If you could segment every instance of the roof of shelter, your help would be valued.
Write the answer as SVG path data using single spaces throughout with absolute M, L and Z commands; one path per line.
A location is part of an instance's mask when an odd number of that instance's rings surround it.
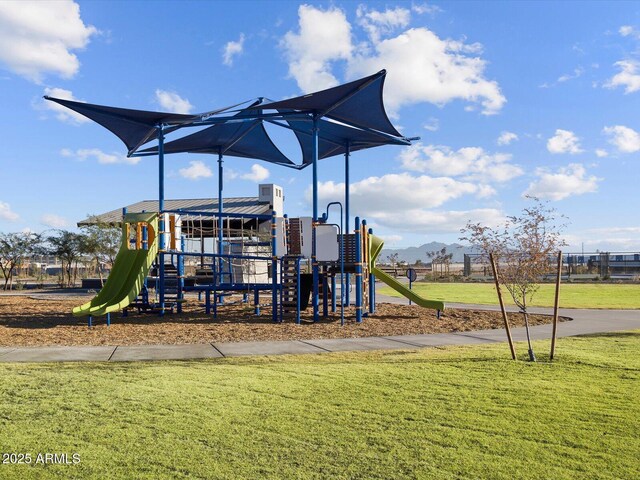
M 183 221 L 191 221 L 200 219 L 203 215 L 197 214 L 188 214 L 189 210 L 214 214 L 218 214 L 218 200 L 213 198 L 205 198 L 203 199 L 176 199 L 164 201 L 165 210 L 184 210 L 181 214 Z M 224 214 L 231 217 L 235 214 L 249 214 L 254 215 L 271 214 L 272 210 L 269 202 L 259 201 L 258 197 L 236 197 L 223 199 Z M 92 216 L 79 222 L 78 227 L 101 223 L 107 223 L 114 224 L 122 221 L 122 208 Z M 144 200 L 125 207 L 128 213 L 158 212 L 158 200 Z
M 376 74 L 328 89 L 280 101 L 273 102 L 259 105 L 263 109 L 289 109 L 301 111 L 308 111 L 354 126 L 362 128 L 368 128 L 397 137 L 402 137 L 389 120 L 384 108 L 383 97 L 383 87 L 386 74 L 386 70 L 382 70 Z
M 224 155 L 251 158 L 296 168 L 303 168 L 312 163 L 313 147 L 313 118 L 318 121 L 318 158 L 325 158 L 347 152 L 347 142 L 349 150 L 354 151 L 388 144 L 408 145 L 411 141 L 400 134 L 391 123 L 385 111 L 383 101 L 383 89 L 386 71 L 382 70 L 373 75 L 328 89 L 280 101 L 270 101 L 263 98 L 195 115 L 190 115 L 119 108 L 48 97 L 44 97 L 65 106 L 97 122 L 118 136 L 127 146 L 129 155 L 152 155 L 158 152 L 158 146 L 137 151 L 142 145 L 156 138 L 158 134 L 158 125 L 163 124 L 165 134 L 187 126 L 206 126 L 208 127 L 164 144 L 164 153 L 220 153 Z M 264 127 L 265 121 L 294 131 L 302 151 L 302 161 L 297 164 L 285 156 L 274 143 Z
M 234 105 L 198 115 L 172 113 L 130 109 L 100 105 L 45 96 L 44 98 L 62 105 L 81 114 L 108 129 L 124 142 L 130 154 L 145 143 L 157 138 L 157 124 L 169 125 L 165 133 L 175 130 L 181 126 L 198 120 L 207 115 L 211 115 L 232 109 L 239 105 Z
M 284 155 L 272 141 L 260 120 L 235 122 L 231 121 L 214 125 L 194 133 L 164 144 L 164 153 L 203 153 L 216 154 L 221 153 L 226 156 L 232 156 L 264 160 L 271 163 L 294 166 L 293 162 Z M 141 151 L 138 153 L 157 153 L 159 147 L 155 146 Z

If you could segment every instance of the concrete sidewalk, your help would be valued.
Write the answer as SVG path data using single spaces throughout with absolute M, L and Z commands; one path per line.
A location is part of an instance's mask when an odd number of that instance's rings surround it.
M 503 329 L 466 332 L 358 338 L 256 342 L 219 343 L 184 345 L 102 346 L 0 347 L 0 362 L 9 362 L 118 361 L 183 360 L 258 355 L 306 354 L 355 351 L 410 349 L 454 345 L 486 344 L 507 341 Z M 561 309 L 560 315 L 571 317 L 573 321 L 559 323 L 558 337 L 636 329 L 640 329 L 640 310 L 597 310 Z M 532 326 L 531 333 L 533 339 L 545 339 L 551 336 L 552 325 Z M 513 339 L 517 341 L 526 340 L 524 327 L 512 328 Z M 480 305 L 452 304 L 451 307 L 495 310 L 496 308 Z M 531 313 L 550 313 L 552 309 L 536 308 Z M 402 300 L 391 297 L 378 296 L 378 301 L 387 301 Z

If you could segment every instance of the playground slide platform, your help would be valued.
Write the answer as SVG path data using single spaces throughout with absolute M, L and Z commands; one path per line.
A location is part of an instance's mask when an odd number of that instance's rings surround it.
M 146 277 L 158 253 L 158 244 L 155 232 L 158 230 L 158 219 L 156 213 L 144 213 L 140 214 L 127 214 L 124 219 L 121 245 L 112 270 L 103 289 L 91 301 L 73 309 L 73 316 L 100 316 L 123 309 L 136 299 L 144 283 Z M 149 231 L 148 235 L 149 241 L 148 250 L 129 250 L 127 223 L 147 222 Z
M 374 267 L 371 271 L 375 277 L 383 282 L 387 285 L 395 290 L 402 295 L 421 307 L 433 309 L 441 311 L 445 311 L 445 303 L 441 301 L 429 300 L 422 297 L 411 290 L 386 273 Z
M 396 279 L 375 267 L 375 262 L 381 251 L 385 241 L 374 235 L 370 235 L 370 271 L 374 276 L 399 293 L 421 307 L 433 309 L 439 311 L 444 311 L 446 307 L 444 301 L 429 300 L 417 294 L 396 280 Z

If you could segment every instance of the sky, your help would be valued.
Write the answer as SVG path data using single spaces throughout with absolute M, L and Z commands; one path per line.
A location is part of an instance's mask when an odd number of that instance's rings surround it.
M 529 205 L 528 195 L 542 198 L 570 221 L 565 231 L 569 250 L 640 251 L 640 198 L 640 4 L 633 2 L 414 2 L 174 1 L 5 1 L 0 2 L 0 182 L 0 232 L 72 228 L 83 218 L 157 196 L 157 159 L 126 158 L 126 147 L 106 129 L 41 98 L 46 95 L 120 107 L 188 113 L 202 112 L 262 96 L 277 100 L 323 89 L 387 69 L 384 100 L 391 121 L 405 136 L 422 138 L 409 147 L 389 146 L 353 153 L 351 164 L 352 213 L 366 219 L 391 247 L 415 246 L 432 241 L 455 242 L 467 221 L 495 225 Z M 285 209 L 290 216 L 311 214 L 311 168 L 299 171 L 248 159 L 228 157 L 225 162 L 225 196 L 256 196 L 258 183 L 276 183 L 285 188 Z M 167 157 L 166 198 L 201 198 L 217 196 L 217 169 L 212 155 L 184 154 Z M 343 158 L 336 157 L 319 162 L 321 211 L 329 201 L 342 199 L 344 188 Z M 283 152 L 299 162 L 300 151 L 286 132 L 273 132 Z

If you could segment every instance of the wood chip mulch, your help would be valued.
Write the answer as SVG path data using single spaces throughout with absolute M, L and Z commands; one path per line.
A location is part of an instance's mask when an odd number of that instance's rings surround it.
M 187 344 L 196 343 L 343 338 L 457 332 L 498 328 L 504 328 L 500 312 L 458 309 L 447 309 L 438 320 L 434 311 L 413 306 L 384 303 L 378 304 L 376 313 L 359 324 L 355 323 L 353 308 L 345 310 L 345 325 L 341 327 L 339 310 L 315 324 L 310 321 L 311 308 L 305 312 L 302 325 L 296 325 L 291 318 L 280 324 L 272 324 L 270 306 L 262 306 L 260 316 L 253 315 L 253 306 L 240 303 L 241 296 L 232 297 L 227 305 L 219 307 L 217 320 L 205 314 L 203 304 L 195 297 L 189 297 L 182 314 L 168 314 L 163 317 L 152 314 L 130 313 L 128 317 L 112 315 L 112 326 L 106 327 L 104 317 L 95 319 L 94 327 L 88 329 L 86 318 L 75 318 L 70 313 L 73 307 L 88 301 L 90 296 L 31 295 L 27 296 L 0 296 L 0 346 L 97 345 Z M 544 315 L 530 315 L 530 325 L 550 324 L 552 317 Z M 509 318 L 512 327 L 525 325 L 521 315 L 511 314 Z

